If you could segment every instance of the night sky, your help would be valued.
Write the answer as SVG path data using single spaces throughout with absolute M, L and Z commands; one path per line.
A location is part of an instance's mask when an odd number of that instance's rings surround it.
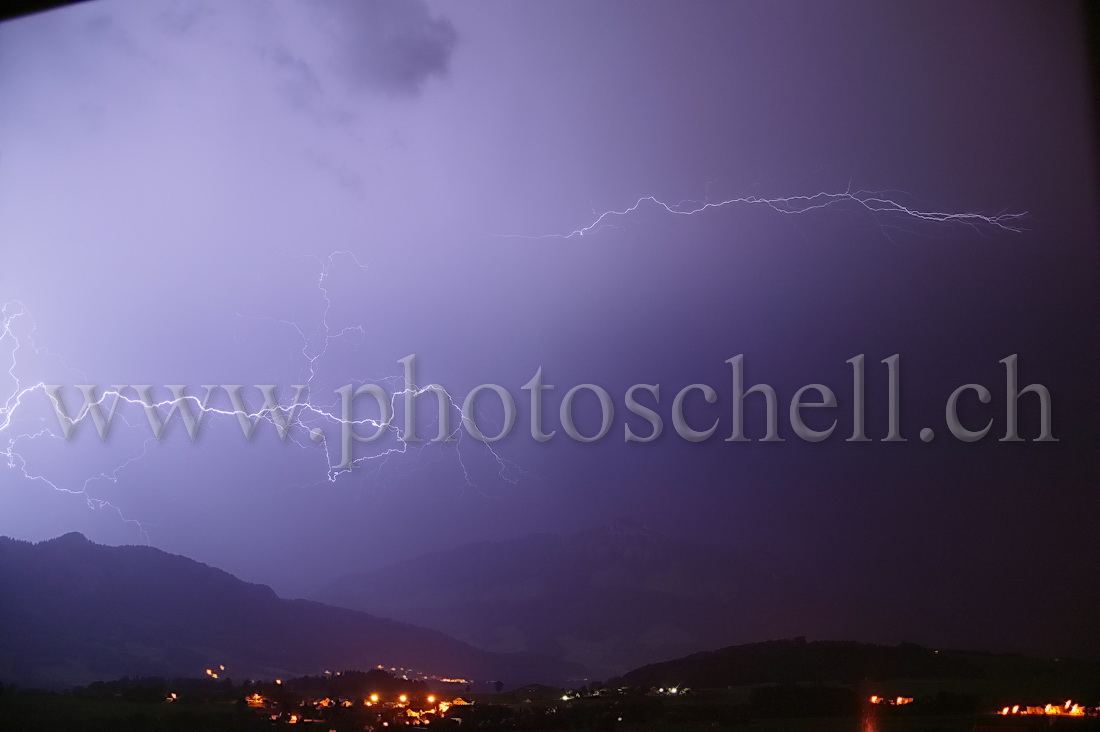
M 305 596 L 343 573 L 467 543 L 630 522 L 673 536 L 733 546 L 751 561 L 799 568 L 841 591 L 887 597 L 892 614 L 867 618 L 866 640 L 941 642 L 907 633 L 915 603 L 974 625 L 974 646 L 1048 654 L 1100 653 L 1097 342 L 1097 230 L 1091 93 L 1081 9 L 1071 2 L 765 2 L 311 3 L 119 2 L 103 0 L 0 23 L 0 301 L 13 303 L 0 349 L 0 534 L 37 541 L 75 530 L 105 544 L 145 543 L 206 562 L 290 596 Z M 295 445 L 265 426 L 246 444 L 235 419 L 211 416 L 194 445 L 177 423 L 154 445 L 140 408 L 128 407 L 105 445 L 85 423 L 69 444 L 40 431 L 59 432 L 47 399 L 33 384 L 92 385 L 310 384 L 318 402 L 333 402 L 335 387 L 369 381 L 400 389 L 400 358 L 415 353 L 422 381 L 440 383 L 460 399 L 478 383 L 503 384 L 520 403 L 516 432 L 490 449 L 465 435 L 455 444 L 420 444 L 331 479 L 324 449 L 299 428 Z M 679 217 L 648 203 L 581 236 L 564 236 L 649 195 L 671 204 L 865 190 L 922 211 L 1024 214 L 1012 230 L 869 211 L 849 202 L 796 214 L 742 202 Z M 561 395 L 578 383 L 600 384 L 617 402 L 610 436 L 590 445 L 568 439 L 557 420 Z M 745 354 L 746 386 L 766 381 L 778 391 L 781 442 L 766 443 L 759 395 L 746 401 L 748 443 L 730 443 L 730 357 Z M 1005 356 L 1019 354 L 1020 387 L 1039 382 L 1052 393 L 1054 442 L 1038 442 L 1037 397 L 1020 397 L 1022 442 L 1005 442 Z M 838 408 L 805 418 L 818 429 L 837 419 L 833 437 L 811 445 L 793 435 L 786 408 L 797 388 L 816 381 L 836 391 Z M 675 392 L 694 382 L 714 386 L 718 404 L 689 399 L 692 424 L 721 420 L 715 438 L 694 445 L 675 436 L 668 414 Z M 660 384 L 665 433 L 652 444 L 624 444 L 622 429 L 649 430 L 622 401 L 634 383 Z M 989 406 L 965 396 L 960 412 L 969 427 L 994 419 L 988 438 L 968 445 L 951 438 L 943 419 L 948 394 L 974 381 L 993 392 Z M 539 367 L 556 389 L 546 395 L 547 443 L 530 439 L 525 385 Z M 867 355 L 867 443 L 852 443 L 852 358 Z M 901 442 L 886 442 L 886 357 L 901 354 Z M 838 610 L 823 607 L 809 638 L 832 638 Z M 596 400 L 578 399 L 578 425 L 593 432 Z M 357 447 L 364 457 L 401 444 L 392 440 Z M 421 435 L 435 434 L 426 400 Z M 500 415 L 485 399 L 486 425 Z

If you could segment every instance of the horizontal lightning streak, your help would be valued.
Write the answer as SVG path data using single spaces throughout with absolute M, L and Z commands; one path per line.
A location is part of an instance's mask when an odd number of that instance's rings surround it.
M 741 205 L 766 207 L 784 215 L 797 215 L 847 204 L 875 215 L 892 215 L 920 221 L 963 225 L 978 229 L 997 229 L 1009 232 L 1023 231 L 1019 223 L 1027 216 L 1027 212 L 1013 213 L 1005 211 L 994 214 L 929 210 L 907 206 L 887 196 L 885 192 L 859 190 L 854 192 L 849 189 L 842 192 L 819 192 L 808 195 L 780 197 L 743 196 L 717 201 L 683 201 L 672 204 L 651 195 L 638 198 L 632 205 L 622 209 L 604 211 L 588 224 L 566 233 L 497 235 L 512 238 L 536 240 L 545 239 L 574 239 L 593 233 L 609 225 L 612 220 L 632 214 L 647 204 L 672 215 L 691 216 L 711 210 Z

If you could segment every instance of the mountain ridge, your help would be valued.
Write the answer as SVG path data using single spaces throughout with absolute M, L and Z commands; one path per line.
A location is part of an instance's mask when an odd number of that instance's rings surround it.
M 498 542 L 480 541 L 399 561 L 388 566 L 347 575 L 314 594 L 318 600 L 387 617 L 400 617 L 450 634 L 476 646 L 500 652 L 526 650 L 585 665 L 598 675 L 610 676 L 642 664 L 761 635 L 774 638 L 793 628 L 775 608 L 788 606 L 790 585 L 770 571 L 762 570 L 731 549 L 701 545 L 663 535 L 644 526 L 615 525 L 569 534 L 534 534 Z
M 520 683 L 584 676 L 584 668 L 528 654 L 497 654 L 481 650 L 432 630 L 310 600 L 281 598 L 268 586 L 246 582 L 222 570 L 191 559 L 146 546 L 103 546 L 74 532 L 36 543 L 0 536 L 0 628 L 9 629 L 0 634 L 0 679 L 26 684 L 61 686 L 126 675 L 164 676 L 202 674 L 205 668 L 224 664 L 236 678 L 286 676 L 318 672 L 327 668 L 370 668 L 379 664 L 412 669 L 427 674 L 486 680 L 499 678 Z
M 1071 693 L 1091 698 L 1100 692 L 1100 660 L 1037 658 L 1015 653 L 994 653 L 952 649 L 934 649 L 911 643 L 888 645 L 847 641 L 808 640 L 800 637 L 732 646 L 711 651 L 696 652 L 683 657 L 639 667 L 611 680 L 608 684 L 641 687 L 685 686 L 692 688 L 740 687 L 764 684 L 839 684 L 852 686 L 867 682 L 896 681 L 964 680 L 991 685 L 1017 685 L 1021 690 L 1047 684 L 1062 694 Z
M 615 525 L 568 534 L 537 534 L 499 541 L 480 541 L 349 574 L 320 589 L 312 596 L 327 603 L 412 622 L 444 632 L 477 647 L 498 652 L 533 652 L 586 666 L 599 678 L 609 678 L 640 666 L 705 650 L 787 637 L 844 638 L 889 645 L 909 641 L 932 647 L 966 647 L 985 652 L 1018 652 L 1030 655 L 1100 657 L 1096 607 L 1083 600 L 1068 606 L 1069 620 L 1048 633 L 1048 643 L 1034 644 L 1026 630 L 1036 618 L 1042 619 L 1047 596 L 1021 584 L 1008 598 L 1004 586 L 954 566 L 941 573 L 915 576 L 881 558 L 864 563 L 860 579 L 836 584 L 811 551 L 783 558 L 762 548 L 706 544 L 665 536 L 644 526 Z M 966 619 L 973 615 L 984 619 L 976 624 Z

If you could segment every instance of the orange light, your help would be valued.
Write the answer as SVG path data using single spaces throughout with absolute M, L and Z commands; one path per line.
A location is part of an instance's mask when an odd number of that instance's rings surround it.
M 427 699 L 428 703 L 433 704 L 434 704 L 436 700 L 434 696 L 428 696 Z
M 378 702 L 379 700 L 379 695 L 377 694 L 371 694 L 369 699 L 373 702 Z
M 407 696 L 403 694 L 399 696 L 399 700 L 402 704 L 403 703 L 407 702 Z

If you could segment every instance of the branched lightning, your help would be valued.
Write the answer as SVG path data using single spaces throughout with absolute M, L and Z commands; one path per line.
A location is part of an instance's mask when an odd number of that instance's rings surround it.
M 67 369 L 88 380 L 84 374 L 69 367 L 59 355 L 36 343 L 33 336 L 38 326 L 21 301 L 11 301 L 0 307 L 0 347 L 9 348 L 9 363 L 7 374 L 13 387 L 0 408 L 0 435 L 11 430 L 16 411 L 29 395 L 37 391 L 45 391 L 46 385 L 42 380 L 25 386 L 16 372 L 19 352 L 26 347 L 36 354 L 42 354 L 58 361 Z M 64 487 L 42 475 L 30 471 L 24 456 L 15 450 L 20 441 L 32 441 L 38 439 L 63 439 L 50 428 L 41 428 L 36 431 L 15 434 L 7 438 L 7 444 L 1 452 L 9 469 L 17 470 L 24 479 L 44 484 L 57 491 L 82 496 L 90 508 L 111 510 L 125 523 L 136 526 L 142 539 L 148 541 L 147 524 L 126 516 L 122 509 L 109 501 L 91 496 L 87 490 L 93 482 L 103 479 L 117 482 L 119 472 L 145 455 L 152 438 L 145 440 L 139 453 L 130 457 L 109 471 L 102 471 L 85 479 L 79 488 Z M 21 321 L 29 324 L 25 345 L 16 328 Z
M 352 251 L 336 251 L 323 258 L 312 255 L 297 255 L 315 261 L 319 270 L 316 287 L 324 303 L 324 309 L 319 323 L 315 331 L 307 332 L 292 321 L 267 318 L 278 324 L 291 328 L 297 333 L 302 345 L 300 353 L 308 368 L 305 384 L 311 391 L 317 375 L 317 364 L 327 353 L 333 343 L 353 333 L 367 334 L 362 324 L 343 327 L 334 331 L 329 321 L 332 305 L 332 299 L 327 283 L 338 258 L 348 258 L 354 267 L 365 272 L 369 269 Z M 315 417 L 318 421 L 339 427 L 343 425 L 386 429 L 396 437 L 397 445 L 374 453 L 355 458 L 347 468 L 336 468 L 327 440 L 322 440 L 327 466 L 326 479 L 331 482 L 365 462 L 384 461 L 392 456 L 405 454 L 411 450 L 421 451 L 425 449 L 407 441 L 402 430 L 393 422 L 384 424 L 375 419 L 346 420 L 336 413 L 337 402 L 317 403 L 306 401 L 302 406 L 302 411 Z M 408 383 L 398 387 L 403 382 L 397 375 L 372 378 L 371 383 L 386 384 L 389 388 L 391 410 L 396 412 L 397 403 L 408 395 L 415 397 L 428 392 L 430 388 Z M 523 472 L 516 464 L 504 458 L 489 443 L 480 443 L 497 464 L 499 477 L 513 484 L 518 481 L 517 474 Z M 469 472 L 456 443 L 455 453 L 466 484 L 473 489 L 477 487 Z M 448 433 L 448 444 L 462 442 L 463 430 L 457 426 Z M 448 393 L 447 398 L 453 414 L 461 414 L 461 405 Z M 307 428 L 311 438 L 316 440 L 317 428 L 299 418 L 299 423 Z M 258 417 L 270 420 L 273 415 L 266 409 L 248 416 L 250 420 Z M 305 444 L 292 437 L 296 443 L 305 448 Z M 311 346 L 315 341 L 321 341 L 317 347 Z M 227 412 L 236 416 L 237 412 Z
M 20 351 L 27 349 L 55 359 L 67 370 L 87 381 L 86 375 L 66 365 L 60 356 L 35 343 L 33 336 L 36 326 L 27 308 L 19 301 L 8 302 L 0 312 L 0 347 L 8 356 L 7 378 L 12 386 L 0 409 L 0 434 L 7 438 L 2 451 L 7 466 L 26 480 L 37 482 L 61 492 L 82 496 L 90 508 L 114 510 L 124 522 L 136 525 L 143 540 L 148 540 L 148 524 L 127 517 L 117 505 L 92 495 L 89 490 L 96 481 L 119 482 L 119 474 L 146 456 L 155 437 L 146 438 L 137 452 L 110 469 L 88 476 L 76 487 L 67 486 L 31 470 L 19 446 L 41 439 L 64 440 L 64 435 L 48 427 L 19 432 L 14 425 L 15 414 L 36 391 L 47 396 L 63 426 L 74 428 L 105 408 L 112 414 L 118 405 L 126 404 L 155 409 L 163 425 L 170 423 L 175 410 L 187 409 L 200 425 L 207 415 L 256 423 L 261 420 L 286 431 L 288 440 L 302 449 L 310 447 L 309 442 L 321 443 L 325 458 L 325 474 L 315 483 L 332 482 L 368 462 L 385 463 L 389 458 L 413 451 L 421 452 L 428 446 L 405 441 L 402 429 L 392 421 L 385 423 L 373 418 L 345 419 L 340 413 L 338 399 L 326 402 L 313 400 L 319 365 L 334 343 L 354 333 L 366 334 L 365 325 L 352 325 L 334 329 L 329 320 L 333 303 L 327 282 L 338 259 L 348 259 L 354 267 L 364 271 L 368 268 L 352 252 L 340 251 L 323 258 L 310 255 L 299 255 L 315 262 L 319 270 L 316 287 L 324 306 L 318 325 L 308 330 L 293 320 L 237 314 L 239 318 L 259 318 L 293 330 L 301 342 L 299 351 L 306 373 L 304 380 L 306 398 L 296 404 L 298 412 L 281 404 L 248 410 L 217 407 L 192 394 L 150 402 L 119 388 L 97 391 L 94 399 L 87 400 L 72 416 L 48 389 L 46 382 L 24 383 L 18 373 Z M 330 429 L 343 427 L 386 430 L 396 438 L 395 444 L 354 457 L 348 466 L 339 467 L 329 446 Z M 369 382 L 387 385 L 393 414 L 406 395 L 419 396 L 430 389 L 403 383 L 401 376 L 385 376 Z M 477 488 L 459 448 L 464 438 L 462 427 L 454 426 L 443 445 L 452 447 L 464 480 L 468 487 Z M 479 443 L 497 464 L 501 479 L 515 484 L 521 470 L 486 443 Z M 129 429 L 149 429 L 129 421 L 121 411 L 116 416 Z M 450 410 L 460 415 L 460 404 L 447 393 Z M 22 336 L 18 324 L 26 322 L 29 332 Z

